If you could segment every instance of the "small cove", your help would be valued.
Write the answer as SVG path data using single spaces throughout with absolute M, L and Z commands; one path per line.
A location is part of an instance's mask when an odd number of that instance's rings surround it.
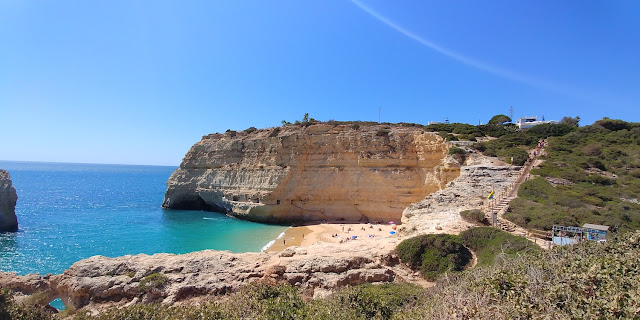
M 19 231 L 15 233 L 0 233 L 0 271 L 21 273 L 61 273 L 76 261 L 96 255 L 113 257 L 131 254 L 184 253 L 208 249 L 227 250 L 234 252 L 258 252 L 268 243 L 280 235 L 287 227 L 248 222 L 229 217 L 221 213 L 197 211 L 165 210 L 161 208 L 167 179 L 176 167 L 118 165 L 21 162 L 0 161 L 0 168 L 8 170 L 18 194 L 16 210 L 19 222 Z

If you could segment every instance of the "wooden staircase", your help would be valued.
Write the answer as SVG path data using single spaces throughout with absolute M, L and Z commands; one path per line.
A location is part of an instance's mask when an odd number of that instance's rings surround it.
M 508 220 L 504 218 L 504 214 L 508 209 L 511 201 L 517 197 L 517 190 L 521 184 L 528 180 L 530 171 L 534 164 L 537 157 L 530 153 L 530 157 L 521 169 L 518 177 L 512 185 L 505 189 L 503 193 L 497 195 L 484 206 L 480 209 L 484 212 L 486 220 L 493 224 L 493 213 L 497 213 L 496 223 L 494 227 L 519 236 L 523 236 L 528 239 L 544 248 L 548 246 L 544 231 L 540 231 L 530 232 Z

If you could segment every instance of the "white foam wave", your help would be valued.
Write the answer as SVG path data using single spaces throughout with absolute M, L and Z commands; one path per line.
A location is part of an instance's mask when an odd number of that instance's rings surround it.
M 285 235 L 286 230 L 281 233 L 280 233 L 276 239 L 272 240 L 265 245 L 261 250 L 261 252 L 262 252 L 266 251 L 269 247 L 273 245 L 276 241 L 277 240 L 281 238 Z

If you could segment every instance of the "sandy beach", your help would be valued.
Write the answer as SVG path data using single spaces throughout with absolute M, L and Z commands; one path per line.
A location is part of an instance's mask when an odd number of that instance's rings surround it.
M 274 244 L 267 248 L 265 252 L 280 251 L 288 247 L 295 246 L 307 247 L 317 243 L 343 243 L 347 241 L 369 242 L 378 240 L 389 237 L 395 237 L 391 232 L 395 230 L 396 225 L 392 224 L 358 223 L 325 223 L 321 224 L 317 224 L 293 227 L 286 230 L 283 236 L 275 240 Z

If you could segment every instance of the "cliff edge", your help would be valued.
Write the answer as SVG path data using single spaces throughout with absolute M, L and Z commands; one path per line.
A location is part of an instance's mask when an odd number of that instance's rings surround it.
M 459 163 L 449 161 L 447 143 L 439 136 L 414 127 L 376 125 L 357 127 L 345 125 L 316 124 L 309 126 L 287 126 L 248 132 L 230 132 L 205 136 L 188 151 L 179 168 L 169 177 L 163 208 L 204 210 L 222 212 L 251 221 L 279 223 L 318 221 L 351 221 L 400 220 L 404 209 L 410 204 L 423 199 L 426 195 L 442 189 L 460 174 Z
M 15 208 L 17 201 L 17 194 L 15 189 L 12 184 L 9 173 L 7 171 L 0 169 L 0 232 L 7 231 L 18 231 L 18 224 L 15 212 Z

